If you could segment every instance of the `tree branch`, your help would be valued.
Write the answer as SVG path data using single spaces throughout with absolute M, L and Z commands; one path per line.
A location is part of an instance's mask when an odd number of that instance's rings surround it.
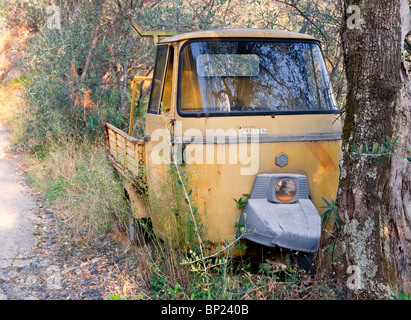
M 100 23 L 97 23 L 94 30 L 92 43 L 91 46 L 90 50 L 88 54 L 84 68 L 80 78 L 82 82 L 84 81 L 88 68 L 94 52 L 98 39 L 100 27 Z

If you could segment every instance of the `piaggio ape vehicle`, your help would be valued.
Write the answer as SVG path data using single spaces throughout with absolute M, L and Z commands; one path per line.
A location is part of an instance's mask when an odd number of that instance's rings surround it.
M 157 216 L 159 209 L 172 204 L 176 195 L 159 186 L 169 178 L 168 171 L 174 152 L 194 191 L 190 196 L 207 231 L 207 239 L 216 246 L 224 245 L 227 239 L 235 239 L 238 229 L 242 230 L 241 241 L 268 247 L 284 248 L 306 253 L 318 251 L 321 232 L 322 199 L 335 199 L 339 176 L 339 160 L 341 144 L 341 123 L 318 40 L 308 35 L 284 31 L 260 29 L 221 29 L 177 34 L 166 37 L 161 33 L 143 33 L 133 21 L 134 28 L 143 36 L 153 36 L 156 43 L 155 65 L 151 85 L 151 92 L 145 117 L 145 136 L 140 139 L 132 138 L 132 132 L 137 81 L 149 79 L 136 77 L 134 81 L 129 134 L 105 123 L 110 160 L 126 179 L 126 189 L 134 208 L 133 214 L 136 221 L 151 218 L 155 234 L 162 238 L 165 228 L 173 228 L 172 224 L 161 225 Z M 143 201 L 146 191 L 154 194 L 156 201 Z M 248 198 L 240 210 L 235 200 L 245 196 Z M 233 246 L 232 255 L 246 254 L 252 250 L 236 250 Z

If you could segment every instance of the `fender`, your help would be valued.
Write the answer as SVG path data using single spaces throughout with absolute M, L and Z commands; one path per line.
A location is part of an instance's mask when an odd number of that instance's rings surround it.
M 321 235 L 321 219 L 319 214 L 309 197 L 307 179 L 304 175 L 290 174 L 261 174 L 256 177 L 253 189 L 247 204 L 243 208 L 240 216 L 239 223 L 243 230 L 241 237 L 263 245 L 273 247 L 277 246 L 289 249 L 305 252 L 316 252 L 319 247 L 319 243 Z M 282 203 L 272 196 L 274 184 L 279 180 L 285 178 L 290 178 L 297 184 L 297 193 L 293 200 L 288 202 Z

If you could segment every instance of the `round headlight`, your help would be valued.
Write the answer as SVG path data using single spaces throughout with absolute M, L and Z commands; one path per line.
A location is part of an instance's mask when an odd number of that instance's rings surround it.
M 276 196 L 278 200 L 286 202 L 291 201 L 296 195 L 297 191 L 297 187 L 295 182 L 290 178 L 283 178 L 279 180 L 278 180 L 274 188 L 275 196 Z

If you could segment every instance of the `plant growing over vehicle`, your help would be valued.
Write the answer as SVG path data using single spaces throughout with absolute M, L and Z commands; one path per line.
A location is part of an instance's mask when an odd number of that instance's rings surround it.
M 338 208 L 335 202 L 332 198 L 329 202 L 323 196 L 322 199 L 324 201 L 326 205 L 324 206 L 319 207 L 319 208 L 324 209 L 326 209 L 322 215 L 322 226 L 325 227 L 329 224 L 330 221 L 332 221 L 332 226 L 331 226 L 334 230 L 334 228 L 338 230 L 340 226 L 339 225 Z
M 234 199 L 234 200 L 236 203 L 238 208 L 240 209 L 248 203 L 248 200 L 250 196 L 250 194 L 242 194 L 242 196 L 238 199 Z

